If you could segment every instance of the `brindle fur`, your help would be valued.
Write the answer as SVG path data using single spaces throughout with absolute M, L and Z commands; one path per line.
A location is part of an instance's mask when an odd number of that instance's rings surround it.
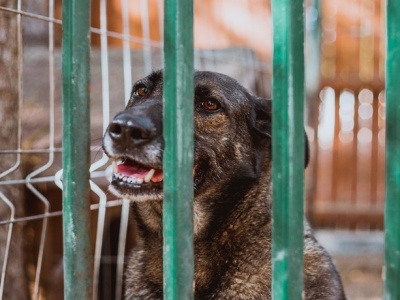
M 195 299 L 271 299 L 271 113 L 271 101 L 253 96 L 234 80 L 226 75 L 210 72 L 195 72 L 195 94 L 194 131 L 195 138 L 194 153 L 194 176 L 195 194 L 194 205 Z M 141 197 L 131 190 L 120 190 L 114 187 L 112 191 L 118 195 L 133 198 L 133 211 L 138 230 L 139 243 L 129 259 L 125 274 L 125 299 L 162 299 L 162 191 L 154 189 Z M 161 168 L 163 143 L 162 136 L 162 72 L 157 71 L 135 84 L 133 91 L 138 85 L 147 87 L 149 93 L 143 97 L 132 97 L 123 113 L 150 119 L 153 129 L 149 143 L 128 149 L 130 157 Z M 345 298 L 340 278 L 328 254 L 318 243 L 306 222 L 304 240 L 304 281 L 305 299 L 337 300 Z M 113 141 L 106 131 L 103 149 L 112 158 L 128 154 L 125 147 Z M 221 104 L 221 110 L 210 112 L 204 111 L 198 104 L 209 99 L 217 99 Z

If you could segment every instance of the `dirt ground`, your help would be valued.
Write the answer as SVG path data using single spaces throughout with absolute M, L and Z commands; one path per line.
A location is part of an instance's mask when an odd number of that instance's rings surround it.
M 336 231 L 316 231 L 317 238 L 332 256 L 342 278 L 346 294 L 349 300 L 374 300 L 383 299 L 383 284 L 382 277 L 383 255 L 383 248 L 384 238 L 382 232 L 358 232 Z

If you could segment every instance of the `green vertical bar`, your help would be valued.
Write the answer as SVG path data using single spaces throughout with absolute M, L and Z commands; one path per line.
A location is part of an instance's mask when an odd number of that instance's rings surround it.
M 387 0 L 387 6 L 386 10 L 387 20 L 387 36 L 386 59 L 386 189 L 385 212 L 385 279 L 384 288 L 385 292 L 384 299 L 389 300 L 400 299 L 400 91 L 399 89 L 400 77 L 400 1 L 391 0 Z
M 92 299 L 92 254 L 89 236 L 90 232 L 89 171 L 90 154 L 89 149 L 90 143 L 89 92 L 90 76 L 89 69 L 90 37 L 89 33 L 90 19 L 90 0 L 69 0 L 63 2 L 63 32 L 62 41 L 63 61 L 62 65 L 63 69 L 63 227 L 64 249 L 64 296 L 65 300 Z
M 165 149 L 163 162 L 164 178 L 163 224 L 164 244 L 164 258 L 163 262 L 164 278 L 164 299 L 175 300 L 188 300 L 193 299 L 194 258 L 193 253 L 193 181 L 192 177 L 193 163 L 193 103 L 194 99 L 193 88 L 193 0 L 165 0 L 164 37 L 164 122 L 164 131 Z
M 273 227 L 272 266 L 273 270 L 272 289 L 273 299 L 300 299 L 303 287 L 303 220 L 304 148 L 304 118 L 303 114 L 305 93 L 304 88 L 304 10 L 302 1 L 294 0 L 272 0 L 273 22 L 273 113 L 272 140 L 273 192 Z

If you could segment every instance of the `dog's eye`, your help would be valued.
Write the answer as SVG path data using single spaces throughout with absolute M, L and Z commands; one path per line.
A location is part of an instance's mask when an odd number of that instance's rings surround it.
M 220 108 L 221 106 L 219 102 L 217 100 L 213 99 L 208 99 L 210 100 L 203 101 L 200 105 L 204 110 L 213 111 L 214 111 Z
M 148 90 L 147 87 L 143 86 L 140 86 L 136 88 L 134 92 L 134 96 L 137 96 L 142 97 L 148 94 Z

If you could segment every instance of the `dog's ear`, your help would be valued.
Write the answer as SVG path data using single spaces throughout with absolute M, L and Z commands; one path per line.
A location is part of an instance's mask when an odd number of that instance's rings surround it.
M 254 97 L 252 102 L 252 106 L 249 119 L 249 126 L 251 131 L 258 136 L 261 137 L 271 138 L 272 130 L 272 118 L 271 120 L 272 101 L 256 97 Z
M 260 98 L 254 97 L 252 110 L 250 114 L 249 123 L 251 129 L 257 136 L 271 138 L 272 136 L 272 101 Z M 305 168 L 308 165 L 310 157 L 310 153 L 308 139 L 305 132 Z

